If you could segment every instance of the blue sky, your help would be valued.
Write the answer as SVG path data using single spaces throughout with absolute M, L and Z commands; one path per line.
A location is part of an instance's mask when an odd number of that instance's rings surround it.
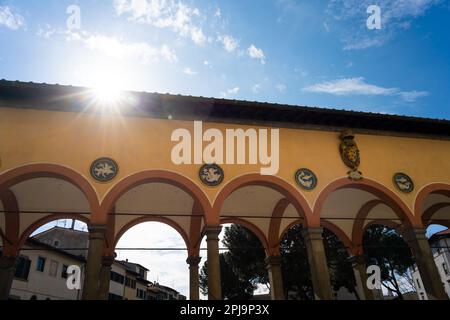
M 446 0 L 272 0 L 221 1 L 201 0 L 39 0 L 0 0 L 0 78 L 15 80 L 90 86 L 109 86 L 122 89 L 304 105 L 450 119 L 450 2 Z M 125 251 L 119 256 L 150 266 L 150 280 L 159 280 L 187 294 L 188 271 L 184 252 L 156 253 Z M 166 239 L 175 247 L 183 245 L 181 237 L 168 227 L 153 224 L 138 226 L 125 235 L 120 246 L 135 245 L 135 239 L 142 239 L 140 246 L 168 245 Z M 368 5 L 378 5 L 381 10 L 381 30 L 369 30 L 366 25 Z M 81 20 L 80 28 L 68 28 L 67 21 L 71 16 L 66 10 L 72 5 L 79 7 Z
M 15 80 L 93 86 L 103 83 L 119 88 L 145 91 L 241 99 L 411 115 L 450 119 L 448 85 L 450 81 L 450 3 L 445 0 L 330 0 L 326 1 L 262 0 L 252 1 L 136 0 L 105 0 L 85 1 L 43 0 L 39 1 L 11 0 L 0 0 L 0 78 Z M 369 30 L 366 25 L 368 5 L 377 4 L 381 10 L 381 30 Z M 81 19 L 80 29 L 68 29 L 67 22 L 71 15 L 65 12 L 70 5 L 78 5 Z

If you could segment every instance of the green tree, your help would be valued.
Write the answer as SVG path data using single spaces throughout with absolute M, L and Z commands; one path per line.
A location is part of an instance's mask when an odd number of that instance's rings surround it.
M 382 284 L 384 287 L 396 293 L 399 299 L 403 299 L 403 290 L 399 281 L 400 278 L 408 276 L 408 269 L 413 266 L 414 262 L 413 256 L 409 247 L 402 237 L 395 232 L 394 230 L 383 225 L 373 225 L 366 229 L 363 239 L 364 251 L 366 254 L 368 264 L 375 264 L 380 267 Z
M 229 255 L 229 251 L 225 253 L 221 253 L 219 257 L 221 273 L 222 298 L 230 300 L 247 300 L 251 298 L 256 287 L 249 279 L 242 279 L 236 274 L 231 266 L 227 261 Z M 200 287 L 203 294 L 206 295 L 208 294 L 207 280 L 207 260 L 203 266 L 200 273 Z

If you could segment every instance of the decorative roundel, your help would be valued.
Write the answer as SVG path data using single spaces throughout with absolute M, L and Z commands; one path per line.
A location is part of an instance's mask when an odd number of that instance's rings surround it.
M 302 188 L 309 191 L 309 190 L 313 190 L 317 185 L 317 178 L 315 174 L 310 170 L 306 168 L 301 168 L 296 172 L 295 177 L 296 183 Z
M 407 193 L 408 193 L 412 192 L 414 188 L 414 184 L 411 178 L 407 175 L 403 173 L 395 173 L 393 179 L 394 183 L 400 191 Z
M 224 172 L 222 168 L 216 164 L 205 164 L 200 168 L 199 175 L 200 180 L 206 185 L 209 186 L 217 186 L 222 183 L 222 182 L 224 178 Z
M 96 160 L 91 164 L 90 171 L 91 176 L 96 180 L 100 182 L 107 182 L 115 178 L 118 173 L 119 169 L 117 163 L 113 159 L 104 157 Z

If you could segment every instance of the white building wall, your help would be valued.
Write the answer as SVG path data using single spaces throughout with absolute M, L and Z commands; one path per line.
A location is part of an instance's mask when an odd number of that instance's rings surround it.
M 64 263 L 66 266 L 75 265 L 81 265 L 80 261 L 52 251 L 44 250 L 26 250 L 22 251 L 22 256 L 27 256 L 31 261 L 29 273 L 27 281 L 15 278 L 13 281 L 10 296 L 20 297 L 20 299 L 29 300 L 34 294 L 38 300 L 46 299 L 57 300 L 75 300 L 81 298 L 81 290 L 68 290 L 66 283 L 66 279 L 61 276 Z M 38 257 L 46 258 L 45 266 L 43 272 L 37 271 L 37 265 Z M 56 275 L 50 275 L 51 260 L 57 262 Z

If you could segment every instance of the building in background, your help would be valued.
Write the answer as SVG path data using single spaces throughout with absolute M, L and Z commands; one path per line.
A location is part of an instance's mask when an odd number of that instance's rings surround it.
M 64 228 L 56 226 L 31 237 L 26 241 L 17 264 L 14 278 L 9 298 L 27 300 L 32 299 L 43 300 L 47 299 L 54 300 L 76 300 L 81 299 L 82 290 L 69 290 L 66 284 L 67 278 L 67 269 L 71 264 L 80 266 L 82 275 L 81 282 L 83 284 L 83 278 L 89 238 L 87 232 L 75 229 L 73 221 L 71 228 Z M 109 300 L 183 300 L 187 298 L 171 288 L 150 282 L 147 278 L 149 269 L 139 264 L 130 262 L 128 260 L 122 261 L 115 260 L 111 267 L 109 295 Z
M 442 282 L 445 288 L 446 293 L 450 298 L 450 229 L 448 229 L 437 233 L 430 237 L 429 241 L 437 268 L 439 272 Z M 423 282 L 420 276 L 417 266 L 415 265 L 413 268 L 413 276 L 414 284 L 416 288 L 417 294 L 420 300 L 427 300 L 434 298 L 428 294 L 424 288 Z
M 150 284 L 148 288 L 148 300 L 186 300 L 186 296 L 185 296 L 181 294 L 177 291 L 169 287 L 158 284 L 160 283 L 155 282 Z

